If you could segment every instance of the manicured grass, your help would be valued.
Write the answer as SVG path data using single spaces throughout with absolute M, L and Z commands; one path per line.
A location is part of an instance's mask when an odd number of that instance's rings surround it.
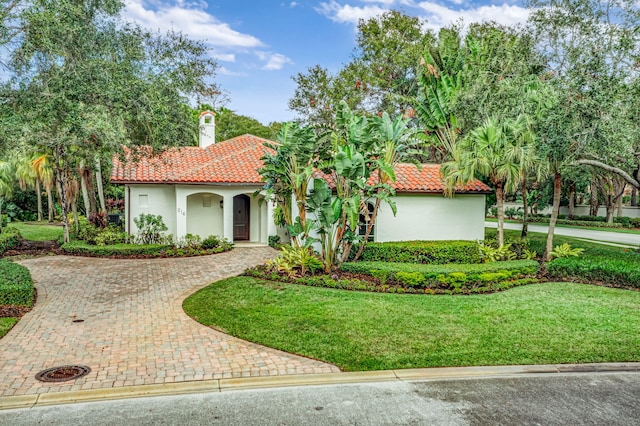
M 586 226 L 577 226 L 562 224 L 556 224 L 556 227 L 577 229 L 610 232 L 630 234 L 640 234 L 640 230 L 636 229 L 620 228 L 594 227 Z M 504 223 L 509 223 L 522 224 L 522 220 L 512 220 L 506 219 Z M 548 226 L 548 223 L 542 223 L 530 222 L 529 225 L 536 226 Z M 485 218 L 485 222 L 492 222 L 497 223 L 497 219 L 493 218 Z
M 0 318 L 0 338 L 7 334 L 10 329 L 18 322 L 18 318 Z
M 189 297 L 184 303 L 184 310 L 197 321 L 235 336 L 271 347 L 333 363 L 347 371 L 446 366 L 632 361 L 640 361 L 640 292 L 580 284 L 562 283 L 535 284 L 489 295 L 449 296 L 402 295 L 345 291 L 270 282 L 250 277 L 235 277 L 215 283 Z
M 46 224 L 42 224 L 19 222 L 11 222 L 9 226 L 17 228 L 20 232 L 23 239 L 33 241 L 45 241 L 56 240 L 63 235 L 63 228 L 60 226 Z

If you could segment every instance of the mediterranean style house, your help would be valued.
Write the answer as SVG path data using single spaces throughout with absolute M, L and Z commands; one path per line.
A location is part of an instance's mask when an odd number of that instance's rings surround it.
M 273 220 L 274 204 L 265 199 L 264 185 L 257 170 L 262 166 L 261 157 L 265 154 L 264 139 L 249 134 L 215 143 L 215 113 L 206 110 L 199 116 L 200 134 L 199 146 L 170 149 L 158 157 L 141 158 L 136 161 L 122 161 L 115 157 L 110 182 L 125 185 L 125 230 L 132 235 L 137 231 L 133 219 L 143 213 L 161 215 L 169 233 L 179 238 L 189 234 L 202 236 L 219 235 L 235 242 L 267 243 L 269 235 L 280 235 L 285 242 L 288 238 L 285 230 L 276 226 Z M 492 190 L 480 181 L 474 181 L 456 191 L 455 197 L 449 198 L 443 195 L 444 185 L 439 173 L 439 165 L 425 163 L 420 170 L 413 164 L 399 164 L 396 169 L 396 181 L 393 185 L 396 192 L 397 216 L 393 215 L 389 207 L 383 204 L 376 220 L 373 240 L 378 242 L 412 240 L 475 240 L 484 238 L 485 196 Z

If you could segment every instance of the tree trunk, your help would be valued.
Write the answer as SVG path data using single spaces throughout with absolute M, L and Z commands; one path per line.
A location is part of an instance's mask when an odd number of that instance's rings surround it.
M 369 221 L 366 225 L 366 229 L 362 244 L 360 246 L 353 260 L 354 262 L 358 260 L 363 251 L 374 226 L 378 211 L 380 206 L 380 202 L 381 202 L 379 198 L 377 198 L 374 208 Z M 367 216 L 368 214 L 368 206 L 367 208 Z
M 37 212 L 38 222 L 41 222 L 43 219 L 42 197 L 41 190 L 40 179 L 36 178 L 35 183 L 36 183 L 37 205 Z
M 74 229 L 77 234 L 79 231 L 79 218 L 77 206 L 77 200 L 73 200 L 71 205 L 74 219 Z
M 526 176 L 523 180 L 522 185 L 523 207 L 523 221 L 521 234 L 521 238 L 526 238 L 528 234 L 528 192 Z
M 96 179 L 98 194 L 100 202 L 100 207 L 102 211 L 106 212 L 106 207 L 104 195 L 102 177 L 101 168 L 101 164 L 99 156 L 96 156 Z
M 62 147 L 58 147 L 54 152 L 56 156 L 54 158 L 56 166 L 56 181 L 59 193 L 62 212 L 64 242 L 67 243 L 70 241 L 69 225 L 68 220 L 68 208 L 65 191 L 66 187 L 66 183 L 65 180 L 66 174 L 60 166 L 64 157 L 64 151 Z
M 598 196 L 598 191 L 597 178 L 593 175 L 590 187 L 590 216 L 597 216 L 599 207 Z
M 634 187 L 632 187 L 631 198 L 631 206 L 635 207 L 638 206 L 638 190 Z M 636 171 L 634 176 L 636 180 L 640 180 L 640 164 L 636 170 Z
M 90 203 L 89 198 L 88 187 L 86 179 L 86 175 L 83 169 L 82 164 L 79 171 L 80 173 L 80 180 L 83 203 L 85 210 L 85 214 L 88 219 L 92 212 Z
M 569 191 L 569 219 L 573 219 L 575 215 L 575 204 L 576 186 L 575 182 L 572 181 L 570 184 Z
M 554 233 L 559 211 L 561 197 L 562 183 L 562 177 L 560 172 L 557 169 L 554 173 L 554 181 L 553 185 L 554 189 L 552 212 L 549 224 L 545 251 L 544 258 L 547 262 L 551 260 L 551 253 L 553 250 L 553 245 Z
M 504 198 L 503 185 L 501 181 L 500 183 L 496 184 L 496 190 L 498 222 L 498 232 L 497 230 L 498 238 L 498 243 L 501 248 L 504 244 Z
M 48 222 L 51 223 L 54 221 L 54 206 L 53 195 L 51 189 L 51 187 L 48 183 L 45 187 L 45 190 L 47 194 L 48 210 Z

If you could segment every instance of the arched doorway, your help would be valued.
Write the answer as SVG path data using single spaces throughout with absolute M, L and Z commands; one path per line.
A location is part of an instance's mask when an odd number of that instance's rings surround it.
M 233 197 L 233 236 L 234 241 L 246 241 L 250 240 L 250 198 L 246 195 L 243 194 Z

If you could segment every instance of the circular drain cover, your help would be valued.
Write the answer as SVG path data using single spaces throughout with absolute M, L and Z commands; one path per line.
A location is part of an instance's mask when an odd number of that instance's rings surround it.
M 55 367 L 39 372 L 35 377 L 37 380 L 45 382 L 61 382 L 76 379 L 85 376 L 91 371 L 89 367 L 77 365 L 71 365 L 67 366 Z

